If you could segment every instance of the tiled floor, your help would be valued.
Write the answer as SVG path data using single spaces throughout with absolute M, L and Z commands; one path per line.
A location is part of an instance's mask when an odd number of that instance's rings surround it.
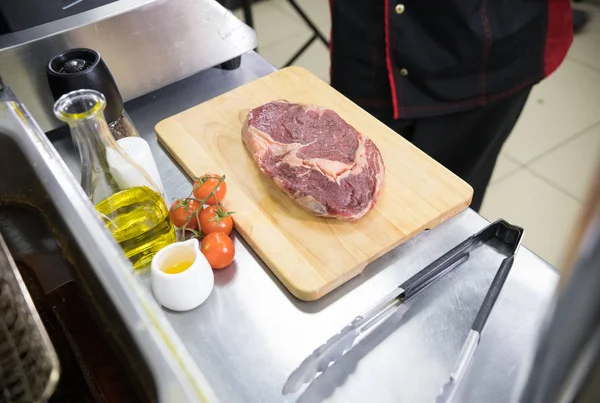
M 524 244 L 547 261 L 559 267 L 570 231 L 579 213 L 597 163 L 600 159 L 600 6 L 577 3 L 576 7 L 588 10 L 591 18 L 584 31 L 578 34 L 566 60 L 557 72 L 534 88 L 522 116 L 501 154 L 481 212 L 488 219 L 504 218 L 526 228 Z M 259 53 L 275 66 L 281 68 L 312 34 L 285 0 L 266 0 L 252 6 L 259 40 Z M 326 47 L 318 41 L 313 43 L 295 64 L 305 67 L 328 82 L 329 55 Z M 327 0 L 297 0 L 325 36 L 329 36 L 330 20 Z M 236 15 L 243 19 L 241 12 L 236 11 Z

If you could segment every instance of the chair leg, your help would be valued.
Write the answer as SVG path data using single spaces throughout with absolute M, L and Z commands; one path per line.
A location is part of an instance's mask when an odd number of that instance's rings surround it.
M 254 29 L 253 17 L 251 4 L 251 0 L 241 0 L 241 2 L 243 10 L 245 23 L 251 28 Z M 253 50 L 257 52 L 258 52 L 258 47 L 257 47 Z
M 318 37 L 317 33 L 315 33 L 298 51 L 283 67 L 287 67 L 293 64 L 296 60 Z
M 296 11 L 304 21 L 311 29 L 318 38 L 327 46 L 329 46 L 329 44 L 326 38 L 321 34 L 319 30 L 299 6 L 296 2 L 295 0 L 287 0 L 290 4 Z
M 254 29 L 253 18 L 251 6 L 251 0 L 241 0 L 241 2 L 243 10 L 245 22 L 247 25 Z

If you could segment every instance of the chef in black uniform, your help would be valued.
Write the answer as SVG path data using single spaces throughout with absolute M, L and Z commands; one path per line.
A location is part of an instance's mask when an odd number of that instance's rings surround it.
M 570 0 L 398 0 L 330 0 L 332 16 L 331 49 L 331 85 L 466 181 L 474 188 L 473 209 L 479 209 L 501 148 L 514 126 L 525 104 L 532 87 L 555 70 L 563 60 L 573 39 Z

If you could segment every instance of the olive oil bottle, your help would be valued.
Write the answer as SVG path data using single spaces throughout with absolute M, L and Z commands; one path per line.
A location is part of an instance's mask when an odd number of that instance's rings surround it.
M 69 125 L 74 142 L 80 154 L 82 169 L 81 184 L 95 206 L 101 218 L 123 250 L 126 256 L 132 263 L 134 269 L 141 269 L 150 263 L 156 252 L 176 240 L 175 229 L 170 221 L 167 207 L 156 185 L 148 174 L 122 150 L 110 132 L 103 114 L 106 102 L 102 94 L 93 90 L 77 90 L 64 95 L 55 104 L 54 111 L 57 117 Z

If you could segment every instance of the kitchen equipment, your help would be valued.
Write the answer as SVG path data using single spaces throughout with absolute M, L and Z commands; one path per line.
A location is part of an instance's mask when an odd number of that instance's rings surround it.
M 493 237 L 497 238 L 508 247 L 508 255 L 501 263 L 474 321 L 463 345 L 455 366 L 447 383 L 443 385 L 441 393 L 436 399 L 436 403 L 450 403 L 453 399 L 458 388 L 472 360 L 481 338 L 486 323 L 513 265 L 516 254 L 520 245 L 524 229 L 512 226 L 504 221 L 498 221 L 466 241 L 465 248 L 474 248 L 485 242 L 490 241 Z
M 271 74 L 160 122 L 156 127 L 157 137 L 190 176 L 199 176 L 207 172 L 227 174 L 228 192 L 224 205 L 237 213 L 232 216 L 237 230 L 292 294 L 303 300 L 315 300 L 357 275 L 371 262 L 424 229 L 432 228 L 466 208 L 473 194 L 470 186 L 309 72 L 298 67 L 290 67 Z M 386 169 L 383 188 L 375 208 L 359 221 L 353 223 L 317 218 L 304 211 L 278 189 L 266 175 L 262 174 L 241 140 L 241 124 L 250 109 L 276 99 L 317 104 L 331 108 L 358 130 L 372 139 L 381 151 Z
M 3 238 L 0 233 L 0 401 L 30 403 L 46 401 L 54 391 L 59 377 L 59 363 L 53 346 L 38 314 L 27 289 Z
M 158 302 L 165 307 L 172 310 L 183 311 L 195 308 L 201 304 L 209 297 L 214 285 L 214 274 L 208 262 L 200 250 L 197 238 L 182 242 L 178 242 L 164 248 L 156 254 L 152 262 L 151 273 L 152 290 Z M 168 269 L 179 267 L 178 272 L 168 272 Z
M 156 185 L 149 175 L 124 152 L 116 142 L 110 132 L 103 114 L 105 106 L 105 97 L 95 90 L 77 90 L 64 95 L 55 103 L 55 113 L 58 118 L 68 123 L 73 138 L 78 147 L 82 163 L 82 186 L 94 204 L 100 216 L 136 269 L 140 269 L 149 264 L 156 252 L 175 241 L 175 230 L 170 220 L 166 204 Z
M 399 307 L 444 275 L 467 260 L 471 251 L 494 238 L 499 239 L 508 250 L 508 257 L 504 259 L 488 291 L 461 352 L 456 369 L 452 372 L 451 379 L 443 388 L 443 394 L 437 402 L 450 402 L 452 397 L 468 366 L 478 344 L 480 335 L 511 268 L 514 258 L 522 237 L 523 229 L 512 225 L 502 219 L 493 223 L 455 247 L 407 280 L 396 289 L 364 313 L 355 318 L 352 322 L 307 357 L 289 377 L 283 388 L 283 394 L 296 392 L 305 383 L 310 383 L 362 340 L 369 332 L 373 332 Z
M 137 130 L 123 107 L 123 99 L 115 81 L 108 67 L 98 52 L 92 49 L 80 48 L 69 50 L 53 57 L 47 64 L 46 71 L 48 82 L 55 102 L 65 94 L 73 91 L 86 89 L 95 90 L 103 94 L 106 100 L 106 106 L 104 110 L 104 115 L 113 136 L 117 140 L 129 137 L 139 137 Z
M 42 129 L 47 132 L 63 125 L 52 114 L 52 97 L 47 81 L 44 67 L 53 56 L 71 48 L 89 48 L 97 50 L 110 67 L 124 100 L 128 101 L 204 70 L 236 58 L 255 47 L 257 42 L 256 33 L 215 1 L 181 0 L 122 0 L 87 10 L 88 6 L 105 0 L 84 0 L 67 9 L 78 13 L 36 26 L 0 36 L 0 64 L 3 78 L 20 97 Z M 52 1 L 26 0 L 38 3 L 37 10 L 53 8 L 59 4 L 66 7 L 66 0 Z M 1 2 L 14 3 L 24 13 L 27 20 L 37 19 L 42 12 L 33 13 L 19 2 Z

